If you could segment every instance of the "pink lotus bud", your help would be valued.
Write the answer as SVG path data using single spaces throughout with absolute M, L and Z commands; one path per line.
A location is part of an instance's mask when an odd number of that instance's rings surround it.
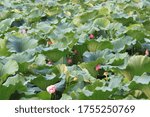
M 67 58 L 67 62 L 68 64 L 72 64 L 72 62 L 73 62 L 71 58 Z
M 89 38 L 92 39 L 94 38 L 94 35 L 92 34 L 90 34 Z
M 48 65 L 52 65 L 52 61 L 48 61 L 47 63 Z
M 19 31 L 23 34 L 26 34 L 27 33 L 27 29 L 22 29 Z
M 51 85 L 46 88 L 46 89 L 48 93 L 52 94 L 56 92 L 56 86 L 55 85 Z
M 47 41 L 48 46 L 49 45 L 54 44 L 50 41 Z
M 145 54 L 147 56 L 149 56 L 149 51 L 150 50 L 146 49 Z
M 95 70 L 97 71 L 101 69 L 101 67 L 99 63 L 97 66 L 96 64 Z

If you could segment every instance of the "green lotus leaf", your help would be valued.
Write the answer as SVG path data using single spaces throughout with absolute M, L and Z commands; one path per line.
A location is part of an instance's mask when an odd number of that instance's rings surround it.
M 118 76 L 113 76 L 109 77 L 110 80 L 108 86 L 110 89 L 116 88 L 121 86 L 122 77 Z
M 38 65 L 42 65 L 46 64 L 46 57 L 44 55 L 40 54 L 35 58 L 35 63 Z
M 127 36 L 128 35 L 141 42 L 144 42 L 145 35 L 143 31 L 135 30 L 130 30 L 127 32 Z
M 58 70 L 60 74 L 66 74 L 68 70 L 67 66 L 64 64 L 60 64 L 55 67 L 58 69 Z
M 44 11 L 46 15 L 47 14 L 49 16 L 53 16 L 58 14 L 62 11 L 59 7 L 55 6 L 57 7 L 52 7 L 49 9 L 47 9 Z
M 142 76 L 135 76 L 129 86 L 130 89 L 135 90 L 139 90 L 143 91 L 146 96 L 150 99 L 150 77 L 148 76 L 143 74 Z
M 63 92 L 63 89 L 64 91 L 66 81 L 64 79 L 59 82 L 55 84 L 57 91 Z
M 51 99 L 51 95 L 46 91 L 43 91 L 39 93 L 38 92 L 37 96 L 39 99 L 46 100 L 50 100 Z
M 10 16 L 11 12 L 8 10 L 4 10 L 2 11 L 1 9 L 0 16 L 0 20 L 3 20 Z M 3 8 L 2 7 L 2 9 L 3 9 Z
M 125 98 L 123 99 L 126 100 L 136 100 L 136 98 L 134 96 L 130 95 L 129 95 Z
M 98 50 L 111 49 L 113 49 L 114 46 L 113 45 L 110 41 L 101 41 L 99 44 Z
M 0 74 L 1 78 L 0 79 L 0 83 L 3 83 L 6 79 L 8 75 L 11 75 L 16 74 L 14 73 L 18 71 L 18 66 L 17 62 L 13 60 L 9 60 L 6 64 L 2 65 L 1 63 L 0 66 Z
M 34 49 L 37 45 L 37 40 L 33 39 L 23 38 L 13 37 L 9 39 L 7 45 L 9 49 L 10 52 L 22 52 L 30 49 Z
M 1 91 L 0 96 L 0 100 L 5 100 L 12 99 L 16 98 L 14 99 L 20 99 L 23 93 L 24 92 L 26 91 L 26 87 L 24 83 L 24 78 L 21 76 L 17 75 L 13 77 L 9 77 L 7 81 L 2 85 L 0 85 L 0 93 Z M 19 93 L 16 93 L 17 92 Z
M 110 9 L 105 7 L 103 7 L 99 9 L 98 15 L 103 16 L 101 15 L 105 16 L 110 14 Z
M 18 63 L 19 68 L 18 71 L 25 74 L 31 74 L 32 72 L 32 70 L 30 68 L 31 63 L 23 62 L 25 63 Z
M 150 30 L 150 21 L 148 20 L 143 23 L 144 27 L 146 30 Z
M 25 78 L 23 76 L 16 74 L 18 75 L 16 75 L 12 77 L 8 77 L 8 78 L 4 84 L 3 82 L 3 85 L 9 87 L 9 85 L 15 85 L 21 82 L 23 86 L 24 84 L 25 86 Z
M 33 9 L 32 8 L 30 12 L 28 10 L 27 13 L 28 13 L 27 20 L 30 22 L 39 21 L 42 16 L 44 15 L 42 10 L 39 9 L 35 7 Z M 26 9 L 29 10 L 30 10 L 30 9 Z
M 134 75 L 139 76 L 146 72 L 150 72 L 150 67 L 149 69 L 150 63 L 150 58 L 146 56 L 139 55 L 135 55 L 129 58 L 131 59 L 128 60 L 128 64 L 125 70 L 122 71 L 123 75 L 130 80 L 134 78 L 132 77 L 136 76 Z
M 17 70 L 18 72 L 18 66 L 17 62 L 13 60 L 9 60 L 6 64 L 5 63 L 1 69 L 1 70 L 0 74 L 2 75 L 7 74 L 14 74 Z
M 87 90 L 85 93 L 84 91 L 79 94 L 79 99 L 82 100 L 108 100 L 112 94 L 116 91 L 115 89 L 111 91 L 107 90 L 108 91 L 103 91 L 98 89 L 90 93 L 90 96 L 89 93 L 87 95 Z
M 143 42 L 145 37 L 145 33 L 143 32 L 145 32 L 144 28 L 142 24 L 133 24 L 128 27 L 127 28 L 127 34 L 132 37 L 138 40 L 139 41 Z
M 83 60 L 86 62 L 95 61 L 100 58 L 104 61 L 107 61 L 116 56 L 110 52 L 112 51 L 108 50 L 99 51 L 101 50 L 94 52 L 88 52 L 86 51 L 83 55 Z
M 99 41 L 101 42 L 94 41 L 90 41 L 88 42 L 87 43 L 87 47 L 90 52 L 95 52 L 97 50 L 112 49 L 113 49 L 113 46 L 111 42 L 109 41 Z
M 49 59 L 50 59 L 50 60 L 55 62 L 59 60 L 66 55 L 66 52 L 65 51 L 63 52 L 59 50 L 55 49 L 51 50 L 45 50 L 41 53 L 44 55 Z
M 1 85 L 0 86 L 0 93 L 1 91 L 0 96 L 0 100 L 8 100 L 13 93 L 15 92 L 16 89 L 17 88 L 11 85 L 8 87 Z
M 110 23 L 110 21 L 106 18 L 98 18 L 94 20 L 93 24 L 96 28 L 97 27 L 101 29 L 104 29 L 108 27 Z
M 47 89 L 45 88 L 51 85 L 55 85 L 54 84 L 60 81 L 60 79 L 56 77 L 54 77 L 51 79 L 45 78 L 49 76 L 46 76 L 38 75 L 36 78 L 31 81 L 34 85 L 38 86 L 40 89 L 45 90 Z M 40 81 L 40 82 L 39 83 L 39 81 Z
M 7 18 L 9 19 L 2 20 L 0 23 L 0 33 L 3 33 L 9 29 L 11 25 L 14 20 L 15 19 L 13 19 Z
M 72 97 L 71 96 L 66 94 L 62 94 L 62 96 L 60 100 L 72 100 Z
M 79 92 L 79 97 L 77 98 L 81 99 L 85 99 L 96 100 L 103 100 L 108 99 L 113 95 L 114 95 L 115 92 L 119 89 L 122 78 L 118 77 L 114 77 L 116 76 L 112 77 L 111 78 L 110 82 L 108 82 L 108 86 L 106 85 L 105 87 L 105 83 L 99 80 L 96 81 L 91 85 L 86 86 L 85 89 L 84 89 L 80 91 Z
M 131 16 L 122 12 L 117 13 L 119 12 L 115 13 L 112 15 L 113 18 L 124 25 L 134 24 L 136 22 L 132 19 L 135 18 Z
M 136 44 L 136 40 L 132 40 L 134 39 L 128 36 L 126 36 L 121 38 L 120 38 L 112 41 L 112 43 L 114 46 L 114 51 L 119 52 L 125 49 L 126 45 L 128 46 Z
M 100 80 L 96 79 L 93 83 L 88 85 L 84 88 L 86 88 L 86 90 L 93 91 L 98 87 L 103 87 L 104 86 L 104 82 Z
M 74 17 L 73 22 L 76 26 L 80 26 L 87 22 L 89 19 L 90 18 L 94 19 L 96 17 L 97 11 L 96 10 L 92 11 L 86 12 Z
M 10 55 L 10 54 L 6 45 L 6 39 L 0 39 L 0 56 L 6 56 Z
M 26 90 L 25 92 L 24 90 L 24 93 L 26 97 L 30 97 L 34 96 L 38 93 L 42 91 L 40 88 L 35 86 L 31 84 L 28 84 L 28 86 Z
M 89 52 L 86 52 L 83 54 L 84 58 L 83 58 L 85 62 L 84 62 L 80 64 L 79 65 L 80 68 L 82 69 L 86 68 L 91 75 L 95 77 L 97 77 L 98 73 L 95 69 L 96 65 L 100 64 L 100 65 L 105 63 L 110 58 L 112 54 L 107 54 L 110 52 L 108 51 L 104 50 L 106 51 Z M 108 59 L 105 59 L 106 58 Z
M 87 43 L 87 47 L 90 52 L 95 52 L 97 50 L 99 50 L 97 49 L 101 46 L 100 45 L 99 43 L 95 41 L 92 41 Z
M 12 54 L 10 57 L 7 58 L 17 61 L 19 63 L 29 62 L 33 62 L 35 58 L 33 53 L 31 52 L 23 52 L 21 53 Z
M 86 62 L 88 63 L 84 62 L 79 65 L 79 67 L 82 69 L 86 68 L 93 77 L 95 77 L 99 74 L 98 73 L 95 69 L 96 65 L 101 64 L 104 62 L 104 59 L 100 59 L 102 58 L 98 59 L 97 60 L 93 62 L 94 61 L 90 62 Z
M 68 72 L 69 72 L 71 77 L 73 80 L 73 82 L 75 77 L 76 79 L 76 81 L 80 82 L 84 82 L 83 81 L 87 83 L 91 83 L 95 82 L 95 78 L 91 76 L 91 75 L 88 71 L 87 69 L 82 69 L 81 71 L 81 68 L 77 67 L 79 66 L 73 65 L 75 66 L 67 67 L 68 68 Z M 78 85 L 77 83 L 76 85 Z M 78 86 L 77 87 L 78 89 Z
M 50 49 L 52 50 L 57 49 L 61 51 L 65 51 L 68 47 L 69 48 L 70 45 L 71 47 L 72 41 L 69 40 L 65 38 L 63 39 L 58 42 L 58 41 L 52 45 L 51 45 Z
M 143 76 L 136 76 L 133 78 L 133 82 L 134 81 L 137 83 L 143 84 L 147 84 L 147 86 L 150 82 L 150 77 L 146 75 L 141 75 Z
M 45 33 L 45 34 L 50 32 L 52 29 L 52 28 L 49 24 L 48 22 L 41 22 L 37 24 L 36 28 L 41 31 Z

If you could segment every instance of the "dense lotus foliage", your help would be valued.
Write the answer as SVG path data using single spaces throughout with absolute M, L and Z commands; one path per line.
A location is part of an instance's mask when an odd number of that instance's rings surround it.
M 0 99 L 19 100 L 35 99 L 50 100 L 94 100 L 141 99 L 150 99 L 150 59 L 149 55 L 150 47 L 150 0 L 0 0 Z

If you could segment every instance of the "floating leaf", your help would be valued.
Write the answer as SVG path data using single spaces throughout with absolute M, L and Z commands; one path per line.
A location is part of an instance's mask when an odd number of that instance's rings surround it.
M 130 57 L 129 61 L 128 59 L 128 64 L 126 69 L 121 72 L 125 75 L 125 77 L 131 80 L 136 75 L 137 76 L 141 75 L 145 72 L 150 72 L 149 65 L 150 67 L 150 58 L 146 56 L 139 55 L 135 56 L 137 55 Z
M 100 29 L 104 29 L 108 27 L 110 23 L 110 21 L 106 18 L 97 18 L 96 20 L 95 18 L 94 25 L 94 26 L 100 28 Z
M 143 76 L 136 76 L 134 77 L 132 82 L 130 83 L 129 88 L 133 90 L 138 90 L 136 89 L 141 90 L 142 90 L 146 96 L 150 99 L 150 77 L 146 75 L 141 75 Z
M 0 22 L 0 33 L 3 33 L 8 30 L 11 25 L 11 23 L 15 20 L 13 19 L 7 18 L 9 19 L 6 19 Z
M 14 37 L 12 39 L 11 37 L 8 41 L 7 45 L 9 49 L 10 52 L 22 52 L 30 49 L 34 49 L 37 45 L 37 41 L 38 40 L 25 38 L 21 39 L 23 38 Z

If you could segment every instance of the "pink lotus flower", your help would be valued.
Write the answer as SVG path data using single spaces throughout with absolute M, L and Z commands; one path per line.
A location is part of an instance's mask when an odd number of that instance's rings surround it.
M 47 41 L 48 46 L 49 45 L 54 44 L 50 41 Z
M 50 61 L 47 62 L 48 65 L 52 65 L 52 62 Z
M 146 49 L 145 54 L 147 56 L 149 56 L 149 51 L 150 50 Z
M 96 64 L 95 70 L 97 71 L 101 69 L 101 67 L 99 63 L 97 66 Z
M 26 34 L 27 33 L 27 29 L 22 29 L 19 31 L 23 34 Z
M 90 34 L 89 38 L 92 39 L 94 38 L 94 35 L 92 34 Z
M 48 93 L 52 94 L 56 92 L 56 86 L 55 85 L 51 85 L 46 88 L 46 89 Z
M 67 58 L 67 62 L 68 64 L 72 64 L 72 62 L 73 62 L 71 58 Z

